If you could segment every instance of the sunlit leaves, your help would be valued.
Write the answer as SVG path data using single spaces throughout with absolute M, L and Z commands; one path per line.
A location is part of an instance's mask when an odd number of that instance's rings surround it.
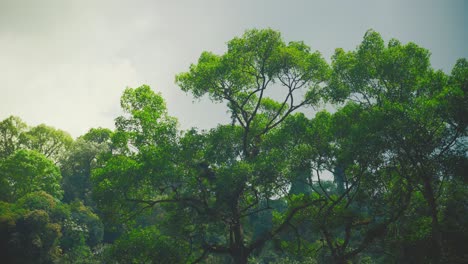
M 0 178 L 5 191 L 1 193 L 1 198 L 7 201 L 13 201 L 29 193 L 42 190 L 59 199 L 63 196 L 63 192 L 60 186 L 61 175 L 59 170 L 52 161 L 48 159 L 43 155 L 35 151 L 23 150 L 19 150 L 4 160 L 0 162 Z
M 293 111 L 303 106 L 310 105 L 315 105 L 322 99 L 321 94 L 322 87 L 329 75 L 328 65 L 318 52 L 311 52 L 310 48 L 302 42 L 291 42 L 287 44 L 283 41 L 279 32 L 269 29 L 263 30 L 249 30 L 241 37 L 237 37 L 228 42 L 228 51 L 220 56 L 207 52 L 202 53 L 196 65 L 192 64 L 188 72 L 177 75 L 176 82 L 184 91 L 189 92 L 198 98 L 206 94 L 214 101 L 219 102 L 226 101 L 234 123 L 238 123 L 248 130 L 252 127 L 251 134 L 262 135 L 278 124 Z M 266 99 L 265 90 L 273 90 L 273 86 L 287 95 L 274 105 L 272 99 Z
M 4 158 L 10 155 L 20 148 L 22 143 L 22 133 L 26 131 L 27 126 L 19 117 L 11 116 L 0 122 L 0 158 Z
M 121 105 L 123 110 L 129 115 L 117 117 L 116 122 L 117 132 L 114 136 L 119 139 L 130 140 L 129 144 L 133 145 L 138 148 L 143 146 L 160 143 L 165 143 L 173 138 L 176 132 L 176 120 L 168 115 L 165 103 L 160 95 L 152 91 L 149 86 L 144 85 L 135 89 L 127 88 L 124 92 L 121 99 Z M 119 136 L 119 133 L 125 132 L 124 135 Z M 123 141 L 123 147 L 126 147 Z
M 332 58 L 333 73 L 329 87 L 329 95 L 333 101 L 341 102 L 347 99 L 354 100 L 364 104 L 379 103 L 383 100 L 400 101 L 406 101 L 411 100 L 411 95 L 425 89 L 424 80 L 431 70 L 429 62 L 429 52 L 413 43 L 403 45 L 399 42 L 391 39 L 386 48 L 383 40 L 380 35 L 374 31 L 370 30 L 366 34 L 361 44 L 356 51 L 346 52 L 338 48 Z
M 32 128 L 28 131 L 22 134 L 23 141 L 25 146 L 30 149 L 35 150 L 50 159 L 57 161 L 71 145 L 73 141 L 72 137 L 68 133 L 42 124 Z

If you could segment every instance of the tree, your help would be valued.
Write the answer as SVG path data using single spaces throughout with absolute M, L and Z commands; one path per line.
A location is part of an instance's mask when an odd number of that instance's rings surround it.
M 58 260 L 60 256 L 59 240 L 61 236 L 61 227 L 53 215 L 56 210 L 57 204 L 56 200 L 51 196 L 44 192 L 28 193 L 15 203 L 10 203 L 0 202 L 0 243 L 3 249 L 0 254 L 2 260 L 8 263 L 50 263 Z
M 90 248 L 96 246 L 102 239 L 103 228 L 99 218 L 81 203 L 77 202 L 70 205 L 64 204 L 44 191 L 28 193 L 13 203 L 0 202 L 0 244 L 3 250 L 0 255 L 7 263 L 50 263 L 54 262 L 67 263 L 89 263 L 93 260 Z
M 314 227 L 319 231 L 330 252 L 331 258 L 335 263 L 346 263 L 369 249 L 375 241 L 383 237 L 391 225 L 401 218 L 409 205 L 413 188 L 405 174 L 392 157 L 388 156 L 385 131 L 379 129 L 387 120 L 377 112 L 365 111 L 353 103 L 349 103 L 337 112 L 329 120 L 329 130 L 334 135 L 330 142 L 332 151 L 319 156 L 326 169 L 334 173 L 338 187 L 335 193 L 321 187 L 321 181 L 318 177 L 318 187 L 322 192 L 327 201 L 323 206 L 311 212 Z M 317 171 L 317 176 L 322 172 Z M 342 174 L 337 177 L 338 172 Z M 337 172 L 338 167 L 341 171 Z
M 29 193 L 37 191 L 44 191 L 58 199 L 62 198 L 63 192 L 60 186 L 61 175 L 59 170 L 52 161 L 48 159 L 43 155 L 35 151 L 22 149 L 17 151 L 0 162 L 0 180 L 3 188 L 1 195 L 2 200 L 11 202 L 16 200 Z
M 59 159 L 70 146 L 72 144 L 73 140 L 69 134 L 61 130 L 59 130 L 42 124 L 37 126 L 30 129 L 22 134 L 23 143 L 27 149 L 36 150 L 36 151 L 43 154 L 44 156 L 57 162 Z
M 110 140 L 112 136 L 112 132 L 110 129 L 104 128 L 92 128 L 84 135 L 80 137 L 83 139 L 89 142 L 94 142 L 99 144 L 106 143 L 110 143 Z
M 273 211 L 268 202 L 278 196 L 288 196 L 285 200 L 295 199 L 286 190 L 289 183 L 283 157 L 282 150 L 265 146 L 264 141 L 296 110 L 317 104 L 320 100 L 321 88 L 328 75 L 328 67 L 318 52 L 311 52 L 309 47 L 301 42 L 284 43 L 279 33 L 270 29 L 248 31 L 241 37 L 235 38 L 228 43 L 228 51 L 220 56 L 207 52 L 202 53 L 197 65 L 190 66 L 190 71 L 177 76 L 176 81 L 184 91 L 190 92 L 196 97 L 207 95 L 215 102 L 226 102 L 233 121 L 231 125 L 221 125 L 207 132 L 188 131 L 178 138 L 173 119 L 168 117 L 161 97 L 155 94 L 146 86 L 135 89 L 127 89 L 122 98 L 122 105 L 125 111 L 131 114 L 129 118 L 123 117 L 116 120 L 117 130 L 113 138 L 117 146 L 120 142 L 121 149 L 104 166 L 94 172 L 97 198 L 101 203 L 124 204 L 130 208 L 159 207 L 171 206 L 170 212 L 188 221 L 179 233 L 185 233 L 195 244 L 202 245 L 195 261 L 203 259 L 208 254 L 226 254 L 231 256 L 236 263 L 246 263 L 249 255 L 286 228 L 289 221 L 296 212 L 315 203 L 315 199 L 307 197 L 296 201 L 297 205 L 287 212 L 283 221 L 254 238 L 246 230 L 250 216 L 265 211 Z M 274 87 L 284 92 L 284 99 L 278 103 L 266 95 Z
M 461 164 L 466 164 L 466 118 L 461 117 L 466 105 L 466 83 L 467 77 L 466 60 L 458 60 L 450 78 L 442 72 L 431 69 L 429 58 L 429 52 L 413 43 L 402 45 L 399 41 L 391 39 L 386 46 L 378 33 L 371 30 L 366 33 L 363 41 L 356 51 L 346 52 L 341 49 L 337 49 L 332 59 L 333 71 L 329 87 L 329 94 L 333 101 L 344 102 L 355 101 L 358 108 L 372 119 L 381 121 L 374 126 L 366 126 L 361 129 L 375 135 L 367 144 L 374 148 L 374 153 L 381 153 L 383 162 L 390 165 L 398 173 L 392 176 L 407 181 L 413 189 L 422 194 L 427 204 L 430 213 L 432 246 L 430 247 L 431 257 L 436 264 L 445 257 L 440 224 L 440 204 L 444 195 L 442 186 L 456 175 L 454 168 L 460 168 Z
M 279 149 L 265 147 L 263 144 L 276 128 L 279 128 L 292 112 L 300 108 L 317 104 L 321 98 L 321 84 L 326 80 L 328 73 L 327 65 L 318 52 L 313 53 L 303 42 L 291 42 L 287 45 L 282 41 L 279 33 L 271 30 L 252 30 L 246 32 L 243 37 L 229 41 L 227 54 L 220 56 L 204 52 L 196 65 L 192 65 L 189 72 L 178 75 L 175 79 L 184 91 L 190 91 L 196 98 L 206 94 L 214 101 L 226 102 L 234 124 L 239 124 L 240 144 L 237 152 L 232 153 L 229 161 L 232 165 L 225 161 L 208 163 L 219 176 L 229 179 L 222 188 L 227 194 L 227 210 L 232 224 L 229 228 L 230 239 L 225 247 L 218 247 L 232 256 L 237 263 L 244 263 L 252 251 L 260 247 L 288 225 L 290 218 L 299 210 L 312 204 L 317 201 L 307 199 L 289 211 L 283 221 L 257 238 L 245 243 L 246 235 L 243 234 L 243 217 L 264 210 L 273 210 L 268 205 L 261 207 L 259 201 L 269 201 L 276 195 L 284 195 L 285 186 L 289 183 L 283 169 L 284 165 Z M 277 102 L 266 96 L 273 83 L 283 88 L 284 100 Z M 292 200 L 292 196 L 284 200 Z
M 1 122 L 0 123 L 0 159 L 6 158 L 8 156 L 14 153 L 18 149 L 20 148 L 21 142 L 21 137 L 22 133 L 26 130 L 27 126 L 20 118 L 11 116 Z
M 87 133 L 77 139 L 63 156 L 60 162 L 61 171 L 63 176 L 62 183 L 62 187 L 64 190 L 64 202 L 70 202 L 76 199 L 83 201 L 88 205 L 94 205 L 91 195 L 91 170 L 98 166 L 97 161 L 100 156 L 105 155 L 109 155 L 111 151 L 110 147 L 110 143 L 112 132 L 108 129 L 96 128 L 98 129 L 92 129 Z
M 184 263 L 187 248 L 184 247 L 175 240 L 167 236 L 163 235 L 153 226 L 144 228 L 131 230 L 119 239 L 109 248 L 107 253 L 108 257 L 107 261 L 114 263 Z
M 67 132 L 42 124 L 31 128 L 18 117 L 11 116 L 1 122 L 0 123 L 0 159 L 5 158 L 12 154 L 17 150 L 22 149 L 26 149 L 35 150 L 48 158 L 57 162 L 62 154 L 66 151 L 73 141 L 71 137 Z

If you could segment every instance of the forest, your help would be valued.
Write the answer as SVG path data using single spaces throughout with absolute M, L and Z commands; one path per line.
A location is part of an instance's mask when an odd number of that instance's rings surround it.
M 302 41 L 285 42 L 279 32 L 271 29 L 252 29 L 229 41 L 225 52 L 221 55 L 206 51 L 187 70 L 174 76 L 176 84 L 199 103 L 206 99 L 224 105 L 231 122 L 209 129 L 181 129 L 176 118 L 169 115 L 164 98 L 147 85 L 125 89 L 120 100 L 122 115 L 115 119 L 115 129 L 94 128 L 75 139 L 65 131 L 43 124 L 31 127 L 15 115 L 0 121 L 0 259 L 2 263 L 260 263 L 282 264 L 287 263 L 467 263 L 468 219 L 467 189 L 468 155 L 468 60 L 460 57 L 449 74 L 431 67 L 430 51 L 413 43 L 402 43 L 394 38 L 385 42 L 378 32 L 369 29 L 355 50 L 347 51 L 338 47 L 329 61 Z

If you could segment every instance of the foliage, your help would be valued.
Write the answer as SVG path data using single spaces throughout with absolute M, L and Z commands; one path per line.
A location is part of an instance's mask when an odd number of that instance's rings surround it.
M 430 257 L 436 262 L 446 257 L 445 248 L 443 247 L 440 223 L 440 213 L 443 194 L 443 184 L 453 177 L 458 177 L 456 172 L 466 161 L 466 143 L 467 129 L 465 120 L 460 116 L 466 97 L 466 83 L 467 77 L 466 60 L 462 59 L 457 62 L 451 76 L 432 69 L 429 62 L 429 52 L 413 43 L 402 45 L 398 40 L 390 40 L 386 46 L 379 34 L 371 30 L 367 32 L 361 45 L 354 51 L 348 52 L 338 49 L 333 57 L 333 72 L 329 88 L 331 98 L 336 101 L 355 101 L 354 105 L 364 122 L 355 126 L 358 136 L 365 135 L 365 140 L 372 156 L 378 157 L 377 161 L 392 171 L 390 180 L 394 182 L 406 182 L 408 192 L 414 189 L 420 190 L 426 202 L 431 222 L 431 238 Z M 356 147 L 365 151 L 360 140 L 353 137 L 351 142 L 357 143 L 352 155 L 356 156 Z M 365 161 L 372 161 L 372 157 L 366 156 Z M 390 190 L 390 195 L 398 192 Z M 354 124 L 358 121 L 353 117 Z M 371 164 L 376 171 L 375 164 Z
M 109 250 L 108 255 L 108 261 L 115 263 L 184 263 L 187 259 L 186 255 L 187 253 L 186 248 L 169 237 L 163 235 L 154 227 L 143 228 L 131 230 L 116 241 Z
M 0 198 L 6 201 L 14 201 L 29 193 L 42 190 L 59 199 L 62 197 L 63 192 L 60 187 L 60 183 L 61 175 L 59 170 L 52 161 L 48 159 L 43 155 L 35 151 L 20 149 L 5 159 L 0 161 L 0 180 L 2 183 L 2 192 Z
M 0 122 L 0 160 L 14 153 L 19 147 L 21 143 L 21 137 L 22 133 L 26 130 L 27 126 L 19 117 L 11 116 Z
M 91 170 L 98 166 L 97 161 L 98 157 L 106 155 L 110 152 L 110 142 L 111 133 L 105 134 L 106 130 L 99 131 L 98 129 L 92 129 L 90 132 L 79 138 L 72 144 L 64 157 L 60 160 L 61 170 L 63 176 L 62 183 L 62 187 L 64 190 L 64 202 L 70 202 L 76 199 L 83 201 L 88 205 L 94 205 L 91 195 Z
M 464 243 L 468 238 L 466 195 L 468 100 L 468 60 L 459 58 L 450 74 L 431 68 L 429 51 L 413 43 L 403 44 L 394 38 L 386 43 L 376 31 L 369 30 L 355 51 L 336 50 L 329 63 L 301 41 L 285 42 L 278 31 L 253 29 L 229 41 L 225 54 L 203 52 L 197 62 L 175 78 L 182 90 L 198 98 L 206 98 L 225 105 L 232 121 L 207 130 L 191 129 L 179 130 L 177 120 L 170 116 L 163 97 L 146 85 L 125 89 L 121 98 L 122 116 L 115 118 L 116 129 L 93 128 L 74 141 L 66 132 L 42 124 L 32 128 L 13 115 L 0 122 L 0 249 L 0 258 L 8 263 L 350 263 L 466 263 Z M 334 113 L 323 110 L 322 105 L 333 103 Z M 312 116 L 306 112 L 308 106 L 316 110 Z
M 0 159 L 3 159 L 13 154 L 16 150 L 23 149 L 35 150 L 50 159 L 57 162 L 71 144 L 73 140 L 67 132 L 42 124 L 35 127 L 29 127 L 18 117 L 11 116 L 0 122 Z
M 34 150 L 55 161 L 58 161 L 61 155 L 69 148 L 73 141 L 73 140 L 69 134 L 61 130 L 60 130 L 42 124 L 32 128 L 28 131 L 22 134 L 23 143 L 26 148 Z
M 300 42 L 292 42 L 286 45 L 278 32 L 271 30 L 252 30 L 228 43 L 228 51 L 223 55 L 219 56 L 206 52 L 202 54 L 197 65 L 192 65 L 189 72 L 178 75 L 176 80 L 183 90 L 193 93 L 196 98 L 208 94 L 213 101 L 225 101 L 233 118 L 233 125 L 223 125 L 206 132 L 189 131 L 178 137 L 175 128 L 175 120 L 167 115 L 163 99 L 145 86 L 134 89 L 127 89 L 122 96 L 122 107 L 130 116 L 116 118 L 117 130 L 113 138 L 113 144 L 118 147 L 118 153 L 105 162 L 105 166 L 94 171 L 95 197 L 103 205 L 102 209 L 113 213 L 112 218 L 133 215 L 133 210 L 141 210 L 161 204 L 173 203 L 171 210 L 177 210 L 177 215 L 187 220 L 186 235 L 193 236 L 202 249 L 201 258 L 213 253 L 229 254 L 237 263 L 245 263 L 252 250 L 259 248 L 287 225 L 288 219 L 254 238 L 247 228 L 249 216 L 265 211 L 273 211 L 268 202 L 283 192 L 289 183 L 287 172 L 283 168 L 286 163 L 277 148 L 262 144 L 294 111 L 302 107 L 317 104 L 320 99 L 319 92 L 328 73 L 327 65 L 318 52 L 312 53 L 309 47 Z M 281 85 L 286 94 L 281 103 L 265 96 L 274 83 Z M 180 216 L 188 213 L 192 218 Z
M 54 198 L 43 192 L 32 193 L 24 197 L 16 204 L 12 204 L 1 202 L 0 217 L 1 243 L 2 253 L 1 257 L 8 263 L 49 263 L 58 259 L 60 255 L 60 249 L 58 246 L 58 242 L 61 236 L 61 230 L 60 225 L 51 218 L 51 213 L 55 208 L 56 204 Z

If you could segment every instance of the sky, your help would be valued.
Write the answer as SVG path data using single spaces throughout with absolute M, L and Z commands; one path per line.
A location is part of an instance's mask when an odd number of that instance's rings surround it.
M 190 64 L 196 62 L 203 50 L 221 54 L 226 50 L 226 42 L 252 28 L 271 28 L 280 31 L 285 41 L 302 40 L 314 50 L 319 50 L 328 61 L 336 48 L 354 50 L 368 29 L 373 29 L 380 33 L 386 41 L 394 37 L 404 43 L 413 42 L 430 50 L 432 67 L 449 72 L 458 58 L 468 57 L 468 1 L 461 0 L 439 1 L 426 0 L 400 1 L 391 0 L 321 1 L 234 0 L 150 1 L 131 0 L 127 1 L 55 0 L 0 0 L 0 121 L 11 115 L 18 116 L 31 126 L 43 123 L 66 131 L 76 138 L 93 127 L 114 127 L 114 118 L 121 114 L 119 99 L 124 89 L 146 84 L 165 98 L 170 115 L 178 117 L 181 129 L 196 127 L 207 129 L 229 121 L 224 105 L 211 103 L 208 99 L 196 100 L 180 90 L 174 82 L 175 75 L 188 70 Z

